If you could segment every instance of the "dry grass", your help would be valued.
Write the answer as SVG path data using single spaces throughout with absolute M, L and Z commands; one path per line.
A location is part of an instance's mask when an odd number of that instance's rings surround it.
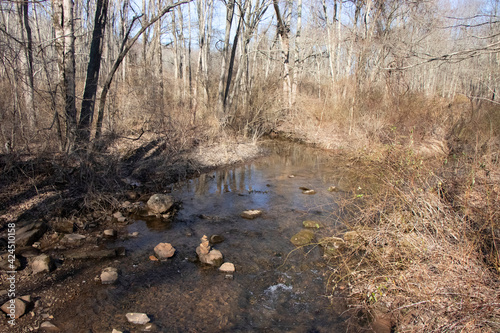
M 466 172 L 458 179 L 456 169 L 467 170 L 471 162 L 466 159 L 444 167 L 437 173 L 439 161 L 426 161 L 407 150 L 393 149 L 381 165 L 384 171 L 379 178 L 384 185 L 376 195 L 364 195 L 361 205 L 358 198 L 346 203 L 345 209 L 355 208 L 355 212 L 346 222 L 348 229 L 357 233 L 359 237 L 356 241 L 347 241 L 348 247 L 337 257 L 333 259 L 332 285 L 334 289 L 348 287 L 350 312 L 366 317 L 373 324 L 380 317 L 386 318 L 397 332 L 500 332 L 499 244 L 500 238 L 498 177 L 499 165 L 490 165 L 496 171 L 482 174 Z M 451 183 L 464 184 L 460 188 Z

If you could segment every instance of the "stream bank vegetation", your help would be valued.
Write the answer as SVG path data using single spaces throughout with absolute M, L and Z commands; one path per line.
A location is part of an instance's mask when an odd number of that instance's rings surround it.
M 55 0 L 50 2 L 27 1 L 1 1 L 0 40 L 0 171 L 0 208 L 2 229 L 10 221 L 24 222 L 42 217 L 48 219 L 90 215 L 117 207 L 117 197 L 138 181 L 147 184 L 149 191 L 164 189 L 170 183 L 212 167 L 256 156 L 260 152 L 236 142 L 256 143 L 263 136 L 291 138 L 346 154 L 352 159 L 351 168 L 361 167 L 363 174 L 378 180 L 376 191 L 365 192 L 360 178 L 360 190 L 344 205 L 345 225 L 363 239 L 330 260 L 334 271 L 329 289 L 349 296 L 350 311 L 368 319 L 370 326 L 381 316 L 397 331 L 498 331 L 500 326 L 499 263 L 500 232 L 498 204 L 499 187 L 500 109 L 498 100 L 500 52 L 499 0 L 452 1 L 442 0 L 411 1 L 347 0 L 279 0 L 108 1 Z

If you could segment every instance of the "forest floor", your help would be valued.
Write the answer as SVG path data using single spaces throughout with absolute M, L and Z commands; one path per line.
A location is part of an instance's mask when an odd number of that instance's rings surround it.
M 9 291 L 10 276 L 15 276 L 15 297 L 27 296 L 18 309 L 20 317 L 15 319 L 15 326 L 11 326 L 7 320 L 0 321 L 0 332 L 22 332 L 37 331 L 53 319 L 51 314 L 54 308 L 64 306 L 64 301 L 79 296 L 82 281 L 90 282 L 100 275 L 102 266 L 124 254 L 122 249 L 107 248 L 110 241 L 135 237 L 126 233 L 127 215 L 142 207 L 153 193 L 169 193 L 174 183 L 218 168 L 250 161 L 265 154 L 264 150 L 249 141 L 231 140 L 173 150 L 167 140 L 144 136 L 138 141 L 121 140 L 110 146 L 106 152 L 89 154 L 84 156 L 76 154 L 5 155 L 0 155 L 0 241 L 2 277 L 0 291 L 0 306 L 12 298 Z M 51 254 L 50 274 L 36 273 L 36 258 L 44 254 Z M 15 229 L 16 247 L 16 262 L 10 262 L 8 256 L 8 243 L 9 229 Z M 18 269 L 15 273 L 6 273 L 13 270 L 11 264 Z M 105 229 L 112 233 L 107 236 Z

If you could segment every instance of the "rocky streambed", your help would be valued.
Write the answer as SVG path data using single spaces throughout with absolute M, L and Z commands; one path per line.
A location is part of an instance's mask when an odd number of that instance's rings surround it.
M 340 216 L 336 202 L 348 191 L 361 191 L 348 174 L 335 167 L 334 157 L 322 151 L 287 144 L 271 146 L 272 154 L 249 163 L 202 174 L 197 178 L 175 184 L 169 193 L 145 194 L 131 192 L 129 199 L 120 203 L 121 208 L 102 218 L 106 222 L 99 226 L 90 221 L 60 219 L 56 230 L 48 232 L 45 222 L 33 223 L 17 230 L 16 294 L 19 298 L 14 328 L 8 324 L 8 317 L 0 323 L 0 330 L 12 332 L 45 331 L 80 332 L 244 332 L 255 331 L 278 332 L 330 332 L 345 329 L 344 301 L 330 294 L 327 283 L 330 272 L 326 268 L 324 254 L 340 246 L 339 239 L 324 240 L 335 232 Z M 2 274 L 1 304 L 9 300 L 7 275 Z M 10 265 L 4 257 L 1 264 Z

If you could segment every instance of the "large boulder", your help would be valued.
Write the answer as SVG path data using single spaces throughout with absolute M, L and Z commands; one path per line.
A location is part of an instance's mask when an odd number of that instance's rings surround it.
M 149 211 L 155 214 L 160 214 L 164 213 L 168 211 L 172 208 L 174 204 L 174 200 L 172 196 L 163 194 L 155 194 L 151 196 L 147 202 L 147 204 Z

